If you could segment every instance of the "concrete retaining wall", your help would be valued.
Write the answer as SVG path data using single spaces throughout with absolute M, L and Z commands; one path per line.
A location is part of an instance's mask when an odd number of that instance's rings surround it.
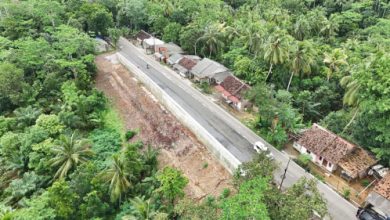
M 205 129 L 173 99 L 151 79 L 138 68 L 133 64 L 127 60 L 124 56 L 119 53 L 117 53 L 118 60 L 132 72 L 152 93 L 161 103 L 175 115 L 177 119 L 191 130 L 196 136 L 218 159 L 227 170 L 232 174 L 241 162 L 235 157 L 219 142 Z

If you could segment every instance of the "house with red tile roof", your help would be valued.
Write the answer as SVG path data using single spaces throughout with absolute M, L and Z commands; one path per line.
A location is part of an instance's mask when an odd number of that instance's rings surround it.
M 197 56 L 186 56 L 186 54 L 181 60 L 180 58 L 179 62 L 173 65 L 173 69 L 182 76 L 185 77 L 189 77 L 189 73 L 192 68 L 198 63 L 201 58 Z
M 138 47 L 139 46 L 141 46 L 142 45 L 144 40 L 152 37 L 151 35 L 143 30 L 142 30 L 138 32 L 135 37 L 136 37 Z
M 301 153 L 310 155 L 312 161 L 318 165 L 326 169 L 327 171 L 332 172 L 339 168 L 341 169 L 341 176 L 349 180 L 366 176 L 369 168 L 378 162 L 376 159 L 366 151 L 360 147 L 353 144 L 317 124 L 313 124 L 311 128 L 303 132 L 297 141 L 294 142 L 293 146 Z
M 219 91 L 226 102 L 230 104 L 238 110 L 242 110 L 250 106 L 250 104 L 244 97 L 245 92 L 249 90 L 250 86 L 240 80 L 236 77 L 232 75 L 228 75 L 219 85 L 216 86 L 217 91 Z

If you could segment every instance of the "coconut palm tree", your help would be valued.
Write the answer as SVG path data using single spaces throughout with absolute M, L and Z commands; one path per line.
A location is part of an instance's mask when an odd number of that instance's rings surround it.
M 195 43 L 195 56 L 196 54 L 196 50 L 198 41 L 199 42 L 203 42 L 203 43 L 206 47 L 209 53 L 209 58 L 214 53 L 218 52 L 224 45 L 223 36 L 225 31 L 224 24 L 212 24 L 205 27 L 204 33 L 200 38 L 199 37 Z
M 297 43 L 294 49 L 290 58 L 291 58 L 291 66 L 292 70 L 290 78 L 288 83 L 287 90 L 288 91 L 290 87 L 291 82 L 294 75 L 309 74 L 311 73 L 311 68 L 314 63 L 314 57 L 316 56 L 316 52 L 313 47 L 312 43 L 309 41 L 302 41 Z
M 330 39 L 335 36 L 336 36 L 339 29 L 339 23 L 334 20 L 334 16 L 331 16 L 329 20 L 328 19 L 324 20 L 322 27 L 320 31 L 326 38 L 326 39 Z
M 339 72 L 341 67 L 344 66 L 348 66 L 347 58 L 348 58 L 344 51 L 338 48 L 336 49 L 335 49 L 330 53 L 324 53 L 324 58 L 323 62 L 327 65 L 326 73 L 327 71 L 327 79 L 329 82 L 329 80 L 333 74 Z
M 61 135 L 59 139 L 59 144 L 51 149 L 56 156 L 49 161 L 50 165 L 54 167 L 59 167 L 55 174 L 54 179 L 60 179 L 66 177 L 69 171 L 75 168 L 77 165 L 86 161 L 93 155 L 93 151 L 90 148 L 90 143 L 88 139 L 75 139 L 75 132 L 71 136 Z
M 124 159 L 119 156 L 121 155 L 115 154 L 117 155 L 113 155 L 111 167 L 106 170 L 105 170 L 100 174 L 103 179 L 110 183 L 109 189 L 110 193 L 111 201 L 119 201 L 120 204 L 122 200 L 122 195 L 128 191 L 131 187 L 132 185 L 130 181 L 131 174 L 128 168 L 128 167 L 125 166 L 125 162 L 122 160 Z
M 261 47 L 263 43 L 263 34 L 261 34 L 266 32 L 266 31 L 264 27 L 259 21 L 255 21 L 246 25 L 244 29 L 242 31 L 242 38 L 243 42 L 246 42 L 246 44 L 250 52 L 254 54 L 256 57 L 261 51 Z
M 354 112 L 351 119 L 350 120 L 346 125 L 343 130 L 342 132 L 343 134 L 346 130 L 352 123 L 355 119 L 358 114 L 360 107 L 360 98 L 359 93 L 361 86 L 361 85 L 357 80 L 352 77 L 352 75 L 347 75 L 349 76 L 345 76 L 341 79 L 340 84 L 346 91 L 343 98 L 343 103 L 354 108 Z
M 168 215 L 165 213 L 163 213 L 156 211 L 154 206 L 150 199 L 145 200 L 144 196 L 140 197 L 138 197 L 138 196 L 133 199 L 129 200 L 134 210 L 131 215 L 124 216 L 122 219 L 125 220 L 148 220 L 163 219 L 167 219 Z M 162 218 L 164 216 L 167 218 Z
M 309 20 L 305 17 L 307 16 L 301 15 L 297 20 L 295 24 L 294 25 L 294 33 L 295 37 L 299 40 L 303 40 L 310 32 L 311 26 Z
M 272 72 L 273 65 L 280 64 L 282 64 L 288 59 L 289 55 L 289 45 L 292 37 L 286 33 L 280 30 L 276 30 L 273 34 L 270 35 L 264 45 L 264 59 L 266 60 L 270 63 L 270 67 L 266 78 L 266 81 Z

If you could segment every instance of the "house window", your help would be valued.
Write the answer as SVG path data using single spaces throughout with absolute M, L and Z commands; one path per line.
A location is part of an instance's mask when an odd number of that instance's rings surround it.
M 328 166 L 329 167 L 333 166 L 332 165 L 329 161 Z
M 310 154 L 311 154 L 311 151 L 307 150 L 307 153 Z
M 319 160 L 322 160 L 322 156 L 321 157 L 320 155 Z

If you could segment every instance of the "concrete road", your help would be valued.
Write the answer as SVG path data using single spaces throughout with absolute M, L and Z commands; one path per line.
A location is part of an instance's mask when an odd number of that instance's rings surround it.
M 121 50 L 118 52 L 141 70 L 156 83 L 178 103 L 211 134 L 229 151 L 238 159 L 242 162 L 249 161 L 255 153 L 251 144 L 257 141 L 261 141 L 267 145 L 279 163 L 280 169 L 275 172 L 274 177 L 275 181 L 280 183 L 281 177 L 289 159 L 289 156 L 277 150 L 258 136 L 239 121 L 194 88 L 186 83 L 178 74 L 162 65 L 143 53 L 140 49 L 134 46 L 124 39 L 120 39 L 119 44 Z M 338 219 L 343 220 L 356 219 L 355 214 L 358 209 L 326 185 L 318 181 L 318 188 L 327 202 L 328 208 L 332 219 Z M 288 187 L 295 183 L 300 177 L 315 178 L 291 160 L 289 165 L 283 185 L 283 187 Z

